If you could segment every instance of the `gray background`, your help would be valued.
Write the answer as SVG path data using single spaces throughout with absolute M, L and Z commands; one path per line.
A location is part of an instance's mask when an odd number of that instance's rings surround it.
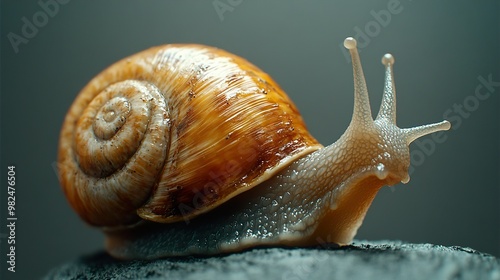
M 15 52 L 6 35 L 12 32 L 22 36 L 23 16 L 32 21 L 34 14 L 43 10 L 36 1 L 1 1 L 1 166 L 0 170 L 1 222 L 0 232 L 5 234 L 6 180 L 7 165 L 15 163 L 17 174 L 17 277 L 26 279 L 41 276 L 51 268 L 67 260 L 102 249 L 103 237 L 99 230 L 86 226 L 70 209 L 60 189 L 53 167 L 61 122 L 74 97 L 90 79 L 111 63 L 151 46 L 174 42 L 199 43 L 216 46 L 244 57 L 270 74 L 294 100 L 314 136 L 325 145 L 332 143 L 343 133 L 350 119 L 353 103 L 352 69 L 339 46 L 345 38 L 369 27 L 370 39 L 360 51 L 374 109 L 380 105 L 384 71 L 379 59 L 385 52 L 392 52 L 396 59 L 395 71 L 398 94 L 398 125 L 404 127 L 440 121 L 444 113 L 455 105 L 473 101 L 479 75 L 500 82 L 500 9 L 498 1 L 400 1 L 400 13 L 393 15 L 384 27 L 377 24 L 371 11 L 387 10 L 388 1 L 218 1 L 236 5 L 218 16 L 212 1 L 72 1 L 59 7 L 59 11 Z M 487 100 L 481 101 L 465 117 L 453 112 L 455 128 L 447 134 L 446 143 L 437 143 L 434 151 L 425 155 L 424 163 L 416 166 L 409 184 L 382 189 L 376 198 L 358 234 L 357 239 L 401 239 L 407 241 L 466 246 L 500 257 L 499 132 L 499 85 Z M 2 259 L 6 253 L 6 238 L 0 242 Z M 1 260 L 1 270 L 5 274 L 5 260 Z M 424 150 L 412 144 L 412 150 Z

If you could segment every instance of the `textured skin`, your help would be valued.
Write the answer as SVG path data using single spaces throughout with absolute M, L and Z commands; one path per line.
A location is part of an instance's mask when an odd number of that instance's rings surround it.
M 263 245 L 309 246 L 323 242 L 327 242 L 345 245 L 350 243 L 360 225 L 377 191 L 384 185 L 392 185 L 400 181 L 397 176 L 401 165 L 409 164 L 408 153 L 408 149 L 405 143 L 398 144 L 393 138 L 373 135 L 384 129 L 378 129 L 374 126 L 371 130 L 350 128 L 337 142 L 297 160 L 274 177 L 249 191 L 243 193 L 208 213 L 184 222 L 173 224 L 144 223 L 132 229 L 108 231 L 107 249 L 115 257 L 127 259 L 145 259 L 176 255 L 211 254 L 241 250 L 248 247 Z M 395 167 L 390 176 L 380 179 L 376 177 L 378 163 L 384 163 L 388 168 Z M 403 158 L 405 162 L 392 162 L 390 154 L 396 160 Z M 376 139 L 388 139 L 388 143 L 378 143 Z
M 218 49 L 197 45 L 166 45 L 144 51 L 116 63 L 91 80 L 75 100 L 66 117 L 61 133 L 59 149 L 59 167 L 62 186 L 71 204 L 84 220 L 94 225 L 109 227 L 134 223 L 141 218 L 159 222 L 174 222 L 206 212 L 236 195 L 262 182 L 294 160 L 322 147 L 308 132 L 297 108 L 277 84 L 266 74 L 242 58 Z
M 417 138 L 433 132 L 451 128 L 448 122 L 403 129 L 396 126 L 396 100 L 392 71 L 394 60 L 390 54 L 385 55 L 382 62 L 386 67 L 385 89 L 378 117 L 373 120 L 365 82 L 354 39 L 348 37 L 346 46 L 350 49 L 353 61 L 355 99 L 353 117 L 347 130 L 334 144 L 323 148 L 307 133 L 301 119 L 293 105 L 282 91 L 265 74 L 255 79 L 255 68 L 229 53 L 220 58 L 222 68 L 231 67 L 235 61 L 246 71 L 239 84 L 240 89 L 249 84 L 252 91 L 234 99 L 232 91 L 226 92 L 227 86 L 235 80 L 233 75 L 220 79 L 207 77 L 192 81 L 191 77 L 206 66 L 205 59 L 194 59 L 195 65 L 191 56 L 179 55 L 185 52 L 194 55 L 189 47 L 174 50 L 175 59 L 163 53 L 160 58 L 176 61 L 187 68 L 175 69 L 174 77 L 165 76 L 157 83 L 176 84 L 181 80 L 180 86 L 197 85 L 196 91 L 183 90 L 182 97 L 197 96 L 188 100 L 189 107 L 206 99 L 211 106 L 196 110 L 185 109 L 186 104 L 174 98 L 180 93 L 176 86 L 165 92 L 174 92 L 169 98 L 165 98 L 168 110 L 158 115 L 164 119 L 152 129 L 171 129 L 167 150 L 167 158 L 150 158 L 166 163 L 160 173 L 162 178 L 151 199 L 137 211 L 140 216 L 148 220 L 177 223 L 165 224 L 142 221 L 126 227 L 106 228 L 106 248 L 114 257 L 125 259 L 148 259 L 169 256 L 231 252 L 255 246 L 283 245 L 294 246 L 309 246 L 327 242 L 343 245 L 349 244 L 357 232 L 376 193 L 383 186 L 409 181 L 409 144 Z M 100 181 L 90 183 L 89 188 L 78 188 L 79 173 L 67 170 L 61 173 L 68 197 L 77 210 L 84 209 L 80 214 L 89 221 L 85 211 L 90 210 L 102 216 L 98 219 L 116 221 L 120 212 L 114 212 L 94 196 Z M 99 85 L 101 77 L 108 79 L 107 74 L 133 69 L 125 60 L 107 70 L 87 87 L 78 98 L 84 98 L 89 87 Z M 126 190 L 116 190 L 106 198 L 117 210 L 130 200 Z M 76 159 L 71 158 L 66 141 L 61 141 L 60 160 L 74 165 L 87 154 L 76 149 Z M 106 175 L 112 168 L 92 165 L 82 165 L 84 174 Z M 114 122 L 116 126 L 122 127 L 121 119 L 115 121 L 104 105 L 97 115 Z M 129 104 L 119 99 L 112 101 L 119 105 L 119 112 L 128 112 Z M 68 115 L 65 125 L 71 126 L 77 119 L 73 108 Z M 63 140 L 72 138 L 72 127 L 64 127 L 62 134 Z M 104 128 L 96 134 L 94 125 L 94 134 L 105 139 L 111 130 Z M 108 161 L 118 166 L 123 157 L 117 155 Z M 149 85 L 141 81 L 136 88 L 140 92 Z M 168 116 L 181 116 L 179 125 L 170 124 L 177 121 Z M 255 122 L 256 131 L 243 134 Z M 208 88 L 216 88 L 215 94 L 203 93 Z M 81 132 L 77 129 L 76 143 L 86 144 L 78 140 Z M 136 68 L 151 63 L 139 63 L 134 59 Z M 159 110 L 155 102 L 148 111 Z M 153 145 L 148 148 L 161 149 L 162 145 Z M 91 125 L 85 117 L 80 123 Z M 210 73 L 222 76 L 215 68 Z M 240 116 L 246 110 L 251 110 L 251 114 Z M 211 58 L 215 50 L 211 50 L 206 59 Z M 133 195 L 142 197 L 143 192 L 139 191 Z M 153 172 L 155 163 L 146 172 Z M 90 155 L 90 161 L 100 159 Z M 167 121 L 166 128 L 159 126 Z M 205 135 L 216 136 L 202 139 Z

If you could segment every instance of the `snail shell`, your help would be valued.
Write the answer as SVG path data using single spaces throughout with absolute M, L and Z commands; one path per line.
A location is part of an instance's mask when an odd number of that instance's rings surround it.
M 62 184 L 67 197 L 78 214 L 90 224 L 109 227 L 132 224 L 140 219 L 166 223 L 189 219 L 214 207 L 268 179 L 291 162 L 322 147 L 309 133 L 296 107 L 279 86 L 266 74 L 246 60 L 219 49 L 198 45 L 167 45 L 147 50 L 117 62 L 92 80 L 78 95 L 66 117 L 61 134 L 59 157 Z
M 125 259 L 231 252 L 255 246 L 270 245 L 306 246 L 326 242 L 343 245 L 351 242 L 377 192 L 381 187 L 409 181 L 408 168 L 410 163 L 409 144 L 416 139 L 430 133 L 451 128 L 448 121 L 409 128 L 399 128 L 396 124 L 396 100 L 392 69 L 395 59 L 388 53 L 381 59 L 386 69 L 384 94 L 377 118 L 373 118 L 355 39 L 347 38 L 344 42 L 352 57 L 354 77 L 354 110 L 351 122 L 343 135 L 331 145 L 324 147 L 309 134 L 295 105 L 270 77 L 244 59 L 219 49 L 198 45 L 169 45 L 152 48 L 117 62 L 93 79 L 80 93 L 69 110 L 62 127 L 59 146 L 59 174 L 62 187 L 72 207 L 88 223 L 102 228 L 107 235 L 106 248 L 113 256 Z

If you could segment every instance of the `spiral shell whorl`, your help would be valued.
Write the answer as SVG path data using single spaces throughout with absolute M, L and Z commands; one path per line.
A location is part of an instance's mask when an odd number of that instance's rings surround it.
M 302 119 L 292 101 L 270 77 L 248 61 L 219 49 L 198 45 L 166 45 L 146 50 L 117 62 L 91 80 L 78 96 L 67 114 L 61 133 L 59 147 L 59 176 L 65 193 L 75 211 L 88 223 L 99 226 L 110 227 L 132 224 L 141 218 L 157 222 L 170 223 L 193 217 L 210 210 L 238 194 L 256 186 L 296 159 L 322 147 L 308 132 Z
M 133 80 L 126 80 L 109 85 L 92 99 L 77 122 L 73 146 L 75 161 L 80 168 L 75 170 L 73 186 L 85 186 L 67 191 L 77 197 L 76 209 L 91 224 L 111 226 L 130 223 L 138 218 L 134 211 L 146 202 L 157 180 L 164 165 L 169 142 L 170 121 L 165 99 L 156 87 L 149 82 Z
M 147 83 L 129 80 L 111 85 L 93 99 L 82 115 L 77 124 L 74 148 L 76 152 L 77 160 L 84 173 L 94 177 L 107 177 L 122 168 L 138 151 L 140 145 L 144 140 L 145 145 L 152 140 L 156 141 L 161 138 L 161 134 L 165 134 L 165 127 L 168 122 L 168 114 L 164 98 L 155 87 Z M 145 147 L 150 153 L 137 154 L 136 157 L 146 157 L 148 161 L 156 160 L 155 151 L 150 149 L 157 149 L 158 144 L 151 147 Z

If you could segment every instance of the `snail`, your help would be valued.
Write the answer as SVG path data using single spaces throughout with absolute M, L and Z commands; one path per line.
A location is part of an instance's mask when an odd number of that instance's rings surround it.
M 72 207 L 85 222 L 103 229 L 106 236 L 105 247 L 112 256 L 122 259 L 150 259 L 173 256 L 218 254 L 263 246 L 315 246 L 321 240 L 340 245 L 350 244 L 380 187 L 409 182 L 409 143 L 422 136 L 450 128 L 449 121 L 409 128 L 399 128 L 396 124 L 396 100 L 392 68 L 395 60 L 391 54 L 383 55 L 382 62 L 385 66 L 385 85 L 380 110 L 374 121 L 371 113 L 368 94 L 355 39 L 348 37 L 343 43 L 351 54 L 354 77 L 354 109 L 351 122 L 342 136 L 331 145 L 323 147 L 308 131 L 295 105 L 271 77 L 244 59 L 220 49 L 201 45 L 175 44 L 154 47 L 126 58 L 112 65 L 90 81 L 78 95 L 67 113 L 61 130 L 58 152 L 59 179 L 63 190 Z

